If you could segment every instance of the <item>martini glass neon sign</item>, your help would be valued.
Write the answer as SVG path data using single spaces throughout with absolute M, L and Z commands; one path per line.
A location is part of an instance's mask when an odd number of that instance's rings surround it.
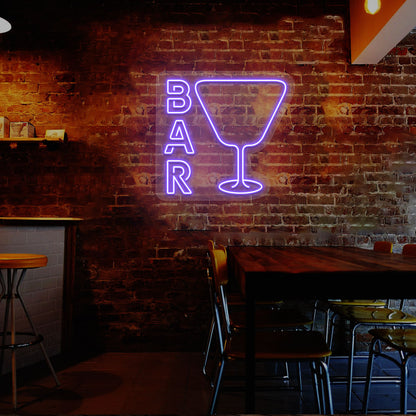
M 236 149 L 236 177 L 221 182 L 218 186 L 219 190 L 226 194 L 241 195 L 250 195 L 261 191 L 264 187 L 262 183 L 252 178 L 247 178 L 245 173 L 246 169 L 246 149 L 258 146 L 264 139 L 269 132 L 271 126 L 278 113 L 284 98 L 287 92 L 287 85 L 283 80 L 277 79 L 264 79 L 242 78 L 240 79 L 218 78 L 201 79 L 195 83 L 195 93 L 207 118 L 217 140 L 224 146 Z M 241 84 L 279 84 L 282 88 L 281 94 L 273 108 L 271 113 L 260 134 L 255 137 L 248 138 L 244 143 L 238 143 L 242 140 L 236 140 L 232 137 L 225 137 L 224 134 L 220 134 L 219 127 L 214 119 L 213 110 L 209 108 L 204 97 L 203 86 L 208 86 L 215 84 L 222 84 L 226 85 Z

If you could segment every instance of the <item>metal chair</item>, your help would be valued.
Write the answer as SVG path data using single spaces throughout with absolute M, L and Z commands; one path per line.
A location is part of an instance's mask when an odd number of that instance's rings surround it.
M 372 379 L 372 374 L 374 359 L 376 357 L 383 357 L 396 364 L 400 369 L 400 380 L 401 384 L 400 393 L 400 413 L 407 414 L 408 410 L 407 402 L 408 396 L 408 364 L 410 359 L 416 355 L 416 328 L 390 328 L 386 329 L 375 329 L 368 331 L 373 337 L 371 342 L 367 369 L 367 373 L 362 412 L 368 414 L 368 406 L 370 390 Z M 409 243 L 403 246 L 402 253 L 403 256 L 416 257 L 416 244 Z M 384 344 L 395 351 L 399 353 L 399 359 L 394 358 L 391 354 L 385 353 L 382 348 L 383 343 Z
M 222 255 L 224 259 L 220 274 L 220 280 L 214 285 L 212 276 L 215 259 L 212 254 L 215 250 L 213 240 L 208 240 L 208 251 L 210 263 L 207 268 L 207 277 L 211 309 L 212 313 L 204 354 L 203 370 L 203 374 L 207 376 L 206 369 L 212 346 L 216 323 L 214 306 L 216 297 L 219 297 L 228 316 L 229 331 L 234 331 L 244 329 L 246 324 L 245 303 L 240 294 L 234 294 L 230 297 L 227 288 L 229 281 L 229 276 L 227 264 L 227 252 L 224 246 L 219 246 L 218 250 L 222 251 Z M 284 328 L 299 329 L 304 329 L 308 327 L 312 324 L 312 319 L 307 317 L 297 309 L 287 307 L 281 302 L 257 302 L 256 317 L 257 327 L 261 329 L 280 329 Z M 230 318 L 230 308 L 232 313 Z
M 323 311 L 325 315 L 325 334 L 327 342 L 329 342 L 330 322 L 330 318 L 334 311 L 334 307 L 345 306 L 351 307 L 351 306 L 374 307 L 386 307 L 388 304 L 388 300 L 370 299 L 331 299 L 326 301 L 317 300 L 315 303 L 314 314 L 314 323 L 316 320 L 316 314 L 317 310 Z M 393 245 L 391 242 L 385 241 L 375 241 L 373 248 L 374 251 L 382 253 L 392 253 Z
M 256 360 L 271 361 L 295 362 L 308 361 L 310 364 L 314 382 L 314 389 L 318 407 L 318 412 L 333 414 L 333 408 L 329 376 L 325 358 L 331 354 L 322 334 L 316 331 L 296 331 L 283 329 L 275 331 L 256 331 Z M 210 416 L 215 413 L 220 388 L 226 362 L 230 360 L 245 360 L 245 349 L 246 342 L 245 338 L 246 332 L 242 329 L 232 331 L 230 315 L 226 297 L 221 295 L 224 291 L 224 284 L 227 280 L 226 275 L 226 265 L 227 259 L 225 247 L 220 246 L 210 251 L 213 269 L 214 286 L 219 294 L 215 300 L 215 315 L 217 334 L 219 340 L 220 356 L 209 411 Z
M 329 344 L 332 349 L 333 342 L 334 326 L 336 317 L 340 317 L 349 322 L 351 327 L 349 339 L 350 347 L 348 355 L 347 393 L 346 396 L 346 408 L 347 412 L 351 411 L 352 387 L 354 380 L 353 373 L 354 367 L 355 349 L 356 335 L 359 328 L 365 326 L 373 328 L 412 325 L 416 324 L 416 317 L 402 311 L 403 302 L 401 302 L 400 309 L 389 308 L 387 303 L 381 307 L 378 305 L 369 305 L 361 306 L 354 305 L 331 304 L 331 309 L 332 315 L 330 324 L 330 328 Z M 377 251 L 383 252 L 387 254 L 392 252 L 392 244 L 388 242 L 376 242 L 374 249 Z
M 48 259 L 46 255 L 28 254 L 0 254 L 0 284 L 1 288 L 0 301 L 6 300 L 3 328 L 0 334 L 2 337 L 0 360 L 0 373 L 2 369 L 4 360 L 4 353 L 6 349 L 11 350 L 12 378 L 12 393 L 13 409 L 17 410 L 17 390 L 16 367 L 16 351 L 21 348 L 30 347 L 34 345 L 39 344 L 41 348 L 44 358 L 55 381 L 58 387 L 60 384 L 53 367 L 44 348 L 42 335 L 37 332 L 20 293 L 20 287 L 25 277 L 27 269 L 37 268 L 46 266 Z M 30 332 L 21 332 L 16 329 L 16 299 L 18 300 L 31 329 Z M 6 279 L 3 274 L 2 269 L 6 269 Z
M 383 357 L 396 364 L 400 369 L 400 414 L 407 414 L 408 410 L 408 364 L 411 358 L 416 355 L 416 329 L 412 328 L 401 329 L 395 328 L 387 329 L 375 329 L 368 331 L 373 337 L 371 342 L 367 370 L 367 375 L 364 396 L 362 413 L 368 414 L 368 406 L 374 358 L 377 357 Z M 385 353 L 382 348 L 382 344 L 386 345 L 390 348 L 399 353 L 399 359 L 394 358 L 391 354 Z

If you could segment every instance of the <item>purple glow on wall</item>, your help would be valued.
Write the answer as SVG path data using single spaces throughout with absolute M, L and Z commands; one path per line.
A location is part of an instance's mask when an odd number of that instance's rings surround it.
M 272 138 L 284 100 L 288 93 L 288 82 L 282 78 L 271 75 L 263 77 L 246 73 L 235 74 L 214 74 L 211 79 L 209 75 L 196 73 L 176 74 L 159 74 L 157 84 L 159 100 L 156 110 L 156 142 L 158 150 L 156 160 L 156 193 L 163 200 L 228 200 L 232 198 L 258 197 L 266 193 L 270 184 L 263 164 L 260 150 L 267 139 Z
M 237 153 L 236 172 L 237 178 L 221 182 L 218 187 L 221 191 L 228 194 L 243 195 L 247 195 L 259 192 L 263 189 L 263 184 L 256 180 L 246 178 L 245 171 L 245 150 L 250 147 L 254 147 L 260 144 L 264 139 L 267 134 L 274 119 L 279 110 L 287 91 L 287 85 L 283 80 L 277 79 L 251 79 L 253 78 L 233 79 L 212 78 L 210 79 L 204 79 L 200 80 L 195 83 L 195 93 L 200 103 L 217 140 L 225 146 L 235 148 Z M 282 85 L 283 91 L 266 123 L 262 133 L 258 138 L 253 137 L 252 142 L 244 144 L 243 146 L 225 140 L 220 134 L 208 110 L 200 93 L 199 89 L 203 84 L 220 84 L 225 83 L 229 84 L 248 83 L 252 84 L 263 83 L 274 83 Z

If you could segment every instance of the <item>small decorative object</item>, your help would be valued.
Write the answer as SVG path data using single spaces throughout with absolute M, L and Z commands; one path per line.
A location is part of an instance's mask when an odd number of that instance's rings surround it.
M 31 123 L 27 122 L 10 122 L 10 137 L 15 138 L 30 138 L 35 137 L 35 128 Z
M 0 138 L 8 138 L 10 134 L 10 123 L 8 118 L 6 117 L 0 117 Z
M 46 139 L 60 140 L 65 141 L 65 137 L 66 133 L 64 129 L 58 129 L 54 130 L 46 130 L 45 136 L 45 140 Z

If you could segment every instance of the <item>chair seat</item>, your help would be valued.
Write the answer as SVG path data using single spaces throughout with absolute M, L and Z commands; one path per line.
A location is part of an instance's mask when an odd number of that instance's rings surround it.
M 308 318 L 298 311 L 294 309 L 268 309 L 260 308 L 255 311 L 256 327 L 260 329 L 270 328 L 306 327 L 312 324 L 312 319 Z M 244 329 L 246 326 L 246 310 L 238 308 L 236 311 L 233 307 L 231 317 L 231 327 L 234 329 Z
M 339 305 L 344 306 L 378 306 L 382 307 L 386 305 L 386 301 L 374 299 L 329 299 L 328 302 L 329 306 L 335 306 Z
M 409 329 L 380 328 L 370 330 L 369 333 L 376 338 L 379 339 L 391 347 L 402 350 L 409 353 L 416 353 L 416 329 L 407 328 Z
M 334 311 L 345 318 L 349 320 L 361 323 L 380 324 L 386 323 L 387 324 L 399 323 L 407 324 L 416 323 L 416 317 L 397 309 L 370 307 L 360 307 L 336 306 Z
M 327 357 L 331 355 L 331 351 L 328 347 L 321 333 L 314 331 L 288 331 L 280 332 L 260 332 L 256 333 L 256 359 L 261 360 L 289 360 L 318 359 Z M 245 359 L 245 343 L 246 341 L 245 332 L 237 332 L 231 338 L 230 343 L 227 344 L 226 355 L 232 359 Z

